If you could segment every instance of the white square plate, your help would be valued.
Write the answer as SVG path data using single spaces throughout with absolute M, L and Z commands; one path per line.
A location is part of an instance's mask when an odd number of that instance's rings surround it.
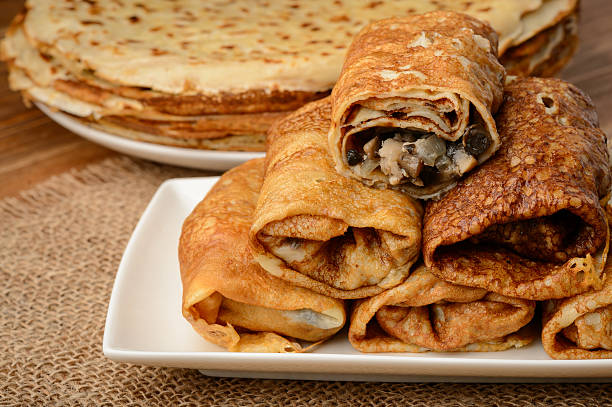
M 538 341 L 525 348 L 500 352 L 475 353 L 363 354 L 353 349 L 347 340 L 346 329 L 310 353 L 294 354 L 231 353 L 202 339 L 183 318 L 181 312 L 181 286 L 177 253 L 177 247 L 183 220 L 205 195 L 218 177 L 169 180 L 160 186 L 136 227 L 119 266 L 108 310 L 103 343 L 104 354 L 112 360 L 139 364 L 200 369 L 204 374 L 220 376 L 336 380 L 405 381 L 612 381 L 612 360 L 557 361 L 549 358 Z

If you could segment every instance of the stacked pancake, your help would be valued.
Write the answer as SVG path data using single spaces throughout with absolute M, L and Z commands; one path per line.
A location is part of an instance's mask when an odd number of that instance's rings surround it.
M 556 79 L 508 77 L 498 59 L 498 36 L 487 23 L 461 13 L 439 11 L 377 21 L 360 31 L 349 48 L 340 77 L 330 97 L 311 102 L 274 124 L 268 134 L 267 159 L 248 162 L 224 175 L 184 223 L 179 249 L 183 287 L 183 315 L 205 339 L 234 351 L 306 351 L 303 342 L 318 343 L 339 332 L 349 313 L 348 341 L 362 352 L 500 351 L 529 345 L 541 332 L 544 349 L 554 358 L 611 358 L 612 344 L 612 263 L 607 263 L 609 227 L 605 208 L 612 182 L 606 142 L 590 99 L 573 85 Z M 543 303 L 543 329 L 538 333 L 537 302 Z
M 326 96 L 338 78 L 347 47 L 355 34 L 368 23 L 386 17 L 421 13 L 438 9 L 460 11 L 490 22 L 499 36 L 499 54 L 510 73 L 552 75 L 568 61 L 575 49 L 577 0 L 492 0 L 469 2 L 456 0 L 348 1 L 239 1 L 221 5 L 205 4 L 195 0 L 142 2 L 138 0 L 118 2 L 27 0 L 25 12 L 16 17 L 2 44 L 2 58 L 9 64 L 11 88 L 22 92 L 25 100 L 40 102 L 67 113 L 109 133 L 143 141 L 182 147 L 224 150 L 263 151 L 265 134 L 273 122 L 306 103 Z

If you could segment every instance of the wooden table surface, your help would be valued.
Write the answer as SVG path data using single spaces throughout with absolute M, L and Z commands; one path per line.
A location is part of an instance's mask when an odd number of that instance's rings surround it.
M 6 66 L 1 63 L 0 74 L 0 197 L 11 196 L 40 182 L 52 175 L 61 173 L 73 168 L 79 168 L 96 161 L 119 154 L 85 140 L 56 124 L 35 108 L 28 109 L 23 105 L 20 95 L 8 89 Z M 582 0 L 580 27 L 580 47 L 574 58 L 562 73 L 561 77 L 574 83 L 589 94 L 597 106 L 602 128 L 608 135 L 612 134 L 612 0 Z M 23 0 L 0 0 L 0 33 L 4 31 L 11 19 L 23 6 Z

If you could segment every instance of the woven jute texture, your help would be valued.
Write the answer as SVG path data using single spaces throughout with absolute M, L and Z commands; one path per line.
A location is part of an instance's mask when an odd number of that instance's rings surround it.
M 168 178 L 201 175 L 205 173 L 121 158 L 92 165 L 83 170 L 54 177 L 17 197 L 0 200 L 0 406 L 62 405 L 164 405 L 348 405 L 363 406 L 386 405 L 417 406 L 514 406 L 531 405 L 612 406 L 612 386 L 603 384 L 419 384 L 331 382 L 210 378 L 192 370 L 146 367 L 112 362 L 103 356 L 101 347 L 106 310 L 116 269 L 131 232 L 144 208 L 161 182 Z

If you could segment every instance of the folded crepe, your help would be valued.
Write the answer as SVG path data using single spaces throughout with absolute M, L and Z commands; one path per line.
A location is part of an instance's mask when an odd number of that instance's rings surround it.
M 346 317 L 343 302 L 290 284 L 267 273 L 254 263 L 248 249 L 248 232 L 253 212 L 263 178 L 263 159 L 250 161 L 224 174 L 206 196 L 185 220 L 179 244 L 179 257 L 183 291 L 182 314 L 204 339 L 233 351 L 256 352 L 293 352 L 303 350 L 296 339 L 314 342 L 324 340 L 338 331 L 344 324 Z
M 254 257 L 264 269 L 273 275 L 300 286 L 337 298 L 361 298 L 373 295 L 401 283 L 408 274 L 420 251 L 422 207 L 420 203 L 397 191 L 372 189 L 353 179 L 344 177 L 337 173 L 327 149 L 327 136 L 331 106 L 328 98 L 308 104 L 273 126 L 269 134 L 265 177 L 255 211 L 250 237 Z
M 593 359 L 612 358 L 612 267 L 608 261 L 605 270 L 604 285 L 602 289 L 597 291 L 592 291 L 561 300 L 551 300 L 545 304 L 544 319 L 542 334 L 542 340 L 545 351 L 554 359 Z
M 374 297 L 359 302 L 353 310 L 348 334 L 349 340 L 354 347 L 363 352 L 413 352 L 436 351 L 499 351 L 523 346 L 531 342 L 536 334 L 535 330 L 526 325 L 532 320 L 535 309 L 535 301 L 512 298 L 489 292 L 483 289 L 456 285 L 443 281 L 432 274 L 421 264 L 412 273 L 405 282 Z
M 542 342 L 545 350 L 553 359 L 595 359 L 612 358 L 612 262 L 608 259 L 604 269 L 603 286 L 602 290 L 594 290 L 564 299 L 547 301 L 544 305 L 542 337 Z M 609 202 L 607 208 L 608 217 L 612 216 L 612 207 Z
M 499 147 L 500 142 L 493 117 L 502 100 L 505 71 L 497 59 L 497 35 L 489 25 L 465 14 L 449 12 L 433 12 L 420 15 L 378 21 L 365 28 L 357 35 L 348 51 L 344 66 L 338 82 L 332 92 L 332 124 L 329 134 L 330 150 L 339 172 L 375 187 L 394 187 L 414 197 L 425 199 L 436 197 L 456 184 L 458 178 L 489 158 Z
M 438 201 L 429 203 L 424 217 L 423 252 L 425 263 L 436 276 L 452 283 L 482 288 L 508 296 L 540 300 L 568 297 L 592 289 L 602 289 L 602 272 L 608 250 L 609 230 L 605 213 L 600 203 L 610 190 L 610 173 L 605 134 L 599 128 L 595 109 L 589 98 L 575 86 L 557 79 L 524 78 L 510 81 L 505 90 L 505 101 L 496 119 L 503 146 L 494 157 L 476 170 Z

